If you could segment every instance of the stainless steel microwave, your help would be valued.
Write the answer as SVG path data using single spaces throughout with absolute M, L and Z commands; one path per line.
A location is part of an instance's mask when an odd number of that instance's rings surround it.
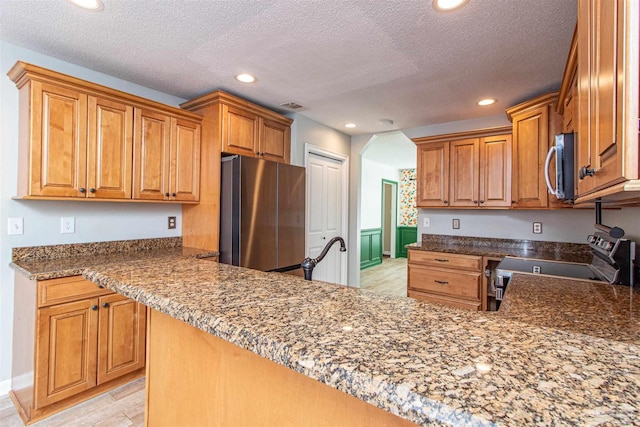
M 545 178 L 549 192 L 560 200 L 572 203 L 575 197 L 574 176 L 574 133 L 560 134 L 555 136 L 555 145 L 550 148 L 545 161 Z M 555 176 L 550 177 L 550 166 L 555 153 Z

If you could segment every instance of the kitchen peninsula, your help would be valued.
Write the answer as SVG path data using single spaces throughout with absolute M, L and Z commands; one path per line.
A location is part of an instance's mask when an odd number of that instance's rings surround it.
M 353 418 L 342 418 L 342 423 L 368 422 L 387 425 L 433 424 L 474 425 L 570 424 L 583 425 L 629 425 L 637 422 L 640 387 L 640 331 L 638 315 L 640 292 L 633 288 L 616 286 L 616 293 L 598 293 L 598 298 L 614 298 L 617 304 L 600 303 L 626 320 L 602 336 L 568 328 L 527 321 L 527 312 L 515 317 L 519 307 L 531 309 L 522 299 L 526 292 L 519 292 L 507 315 L 471 312 L 422 302 L 409 298 L 390 297 L 321 282 L 308 282 L 289 275 L 262 272 L 184 257 L 174 259 L 147 259 L 89 267 L 83 274 L 89 280 L 148 306 L 151 310 L 147 366 L 147 424 L 156 426 L 177 422 L 192 425 L 234 420 L 247 424 L 322 425 L 351 412 Z M 577 310 L 590 299 L 556 300 L 555 310 Z M 532 290 L 536 285 L 515 275 L 513 288 Z M 584 287 L 580 281 L 558 280 L 561 286 Z M 608 328 L 608 324 L 591 323 L 592 330 Z M 342 402 L 332 393 L 341 392 Z M 509 305 L 509 290 L 503 304 Z

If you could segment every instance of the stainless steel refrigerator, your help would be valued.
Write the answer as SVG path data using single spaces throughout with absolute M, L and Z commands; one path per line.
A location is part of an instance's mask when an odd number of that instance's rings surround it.
M 231 156 L 222 159 L 221 180 L 220 262 L 266 271 L 302 263 L 305 253 L 305 168 L 242 156 Z

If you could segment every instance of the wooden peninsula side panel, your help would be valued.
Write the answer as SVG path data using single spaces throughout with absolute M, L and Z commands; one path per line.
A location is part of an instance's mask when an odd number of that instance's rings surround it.
M 335 425 L 416 427 L 413 423 L 328 386 L 157 311 L 149 309 L 145 420 L 145 425 L 154 427 L 184 425 L 195 426 L 228 426 L 245 425 L 258 426 L 305 427 Z

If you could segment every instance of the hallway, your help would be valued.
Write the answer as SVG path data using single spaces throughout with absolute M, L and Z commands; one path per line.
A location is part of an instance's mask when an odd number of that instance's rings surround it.
M 383 258 L 383 263 L 366 269 L 361 271 L 360 288 L 369 290 L 387 295 L 402 296 L 406 296 L 407 276 L 407 258 Z

